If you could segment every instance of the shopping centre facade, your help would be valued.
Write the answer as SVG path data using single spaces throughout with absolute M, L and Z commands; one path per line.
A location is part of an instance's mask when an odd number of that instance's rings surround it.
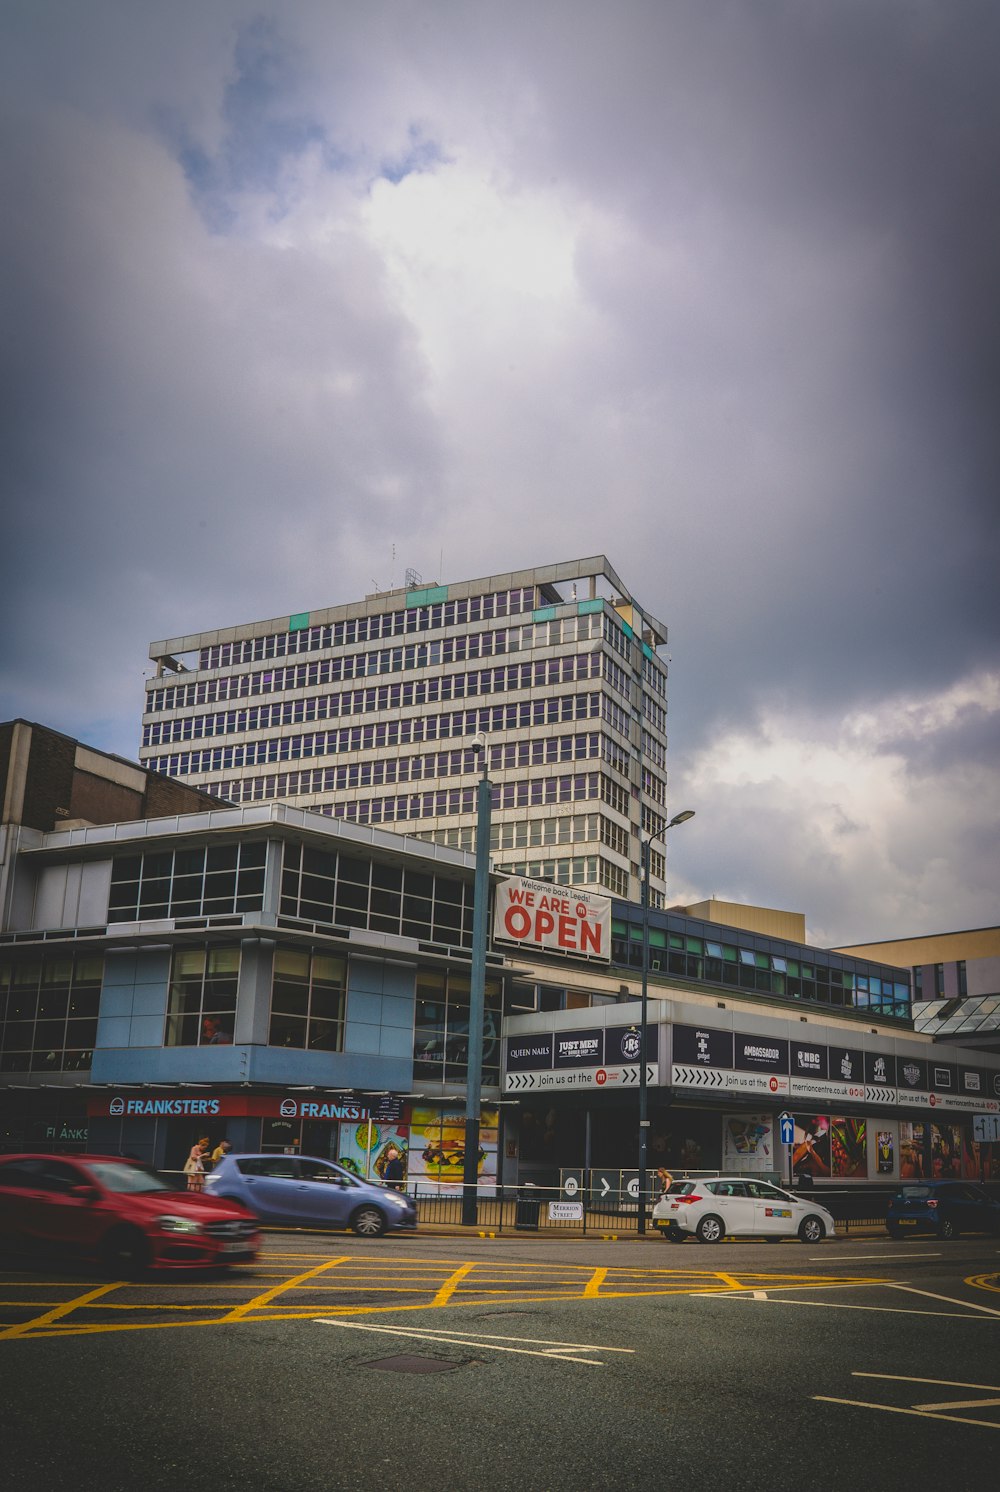
M 475 857 L 456 849 L 274 803 L 224 807 L 205 799 L 156 815 L 102 824 L 5 812 L 0 869 L 0 1111 L 2 1148 L 73 1148 L 130 1153 L 174 1171 L 195 1139 L 324 1155 L 376 1174 L 390 1142 L 406 1151 L 410 1186 L 455 1187 L 462 1181 Z M 977 1117 L 1000 1114 L 1000 1053 L 939 1042 L 912 1029 L 910 971 L 867 958 L 818 950 L 775 930 L 774 916 L 745 909 L 737 927 L 686 912 L 649 910 L 647 1060 L 650 1165 L 703 1170 L 730 1166 L 782 1175 L 788 1163 L 817 1182 L 860 1186 L 916 1173 L 980 1175 L 993 1161 L 974 1136 Z M 512 939 L 494 924 L 487 953 L 482 1083 L 481 1184 L 557 1184 L 563 1171 L 634 1165 L 642 1033 L 643 915 L 635 902 L 611 901 L 608 943 L 559 951 Z M 795 1145 L 787 1152 L 776 1143 L 781 1112 L 795 1115 Z M 81 749 L 92 772 L 102 755 Z

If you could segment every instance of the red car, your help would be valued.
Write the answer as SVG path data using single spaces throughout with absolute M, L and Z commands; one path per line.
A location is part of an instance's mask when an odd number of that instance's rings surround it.
M 0 1249 L 34 1258 L 43 1254 L 95 1259 L 116 1274 L 132 1275 L 154 1268 L 208 1268 L 253 1261 L 259 1248 L 258 1220 L 242 1205 L 198 1193 L 177 1191 L 152 1169 L 119 1156 L 24 1154 L 0 1156 Z

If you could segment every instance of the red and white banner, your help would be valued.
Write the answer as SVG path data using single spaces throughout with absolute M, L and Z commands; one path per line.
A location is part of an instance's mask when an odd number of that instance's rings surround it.
M 494 910 L 494 938 L 534 948 L 552 949 L 610 963 L 611 921 L 611 898 L 520 877 L 512 877 L 497 886 Z

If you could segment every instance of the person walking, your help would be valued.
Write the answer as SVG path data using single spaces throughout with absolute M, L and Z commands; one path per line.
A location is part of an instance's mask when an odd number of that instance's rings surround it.
M 187 1191 L 192 1192 L 201 1192 L 204 1188 L 205 1167 L 204 1159 L 208 1146 L 207 1137 L 193 1145 L 183 1169 L 187 1179 Z
M 232 1149 L 230 1142 L 226 1139 L 222 1139 L 212 1152 L 211 1159 L 213 1169 L 219 1164 Z
M 382 1173 L 383 1180 L 393 1189 L 400 1192 L 404 1190 L 405 1174 L 405 1165 L 400 1151 L 395 1145 L 391 1145 L 387 1151 Z

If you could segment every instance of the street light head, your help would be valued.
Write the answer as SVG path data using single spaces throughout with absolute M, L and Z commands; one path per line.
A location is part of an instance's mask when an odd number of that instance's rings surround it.
M 666 826 L 668 828 L 673 827 L 689 820 L 695 816 L 695 810 L 684 810 L 673 817 Z

